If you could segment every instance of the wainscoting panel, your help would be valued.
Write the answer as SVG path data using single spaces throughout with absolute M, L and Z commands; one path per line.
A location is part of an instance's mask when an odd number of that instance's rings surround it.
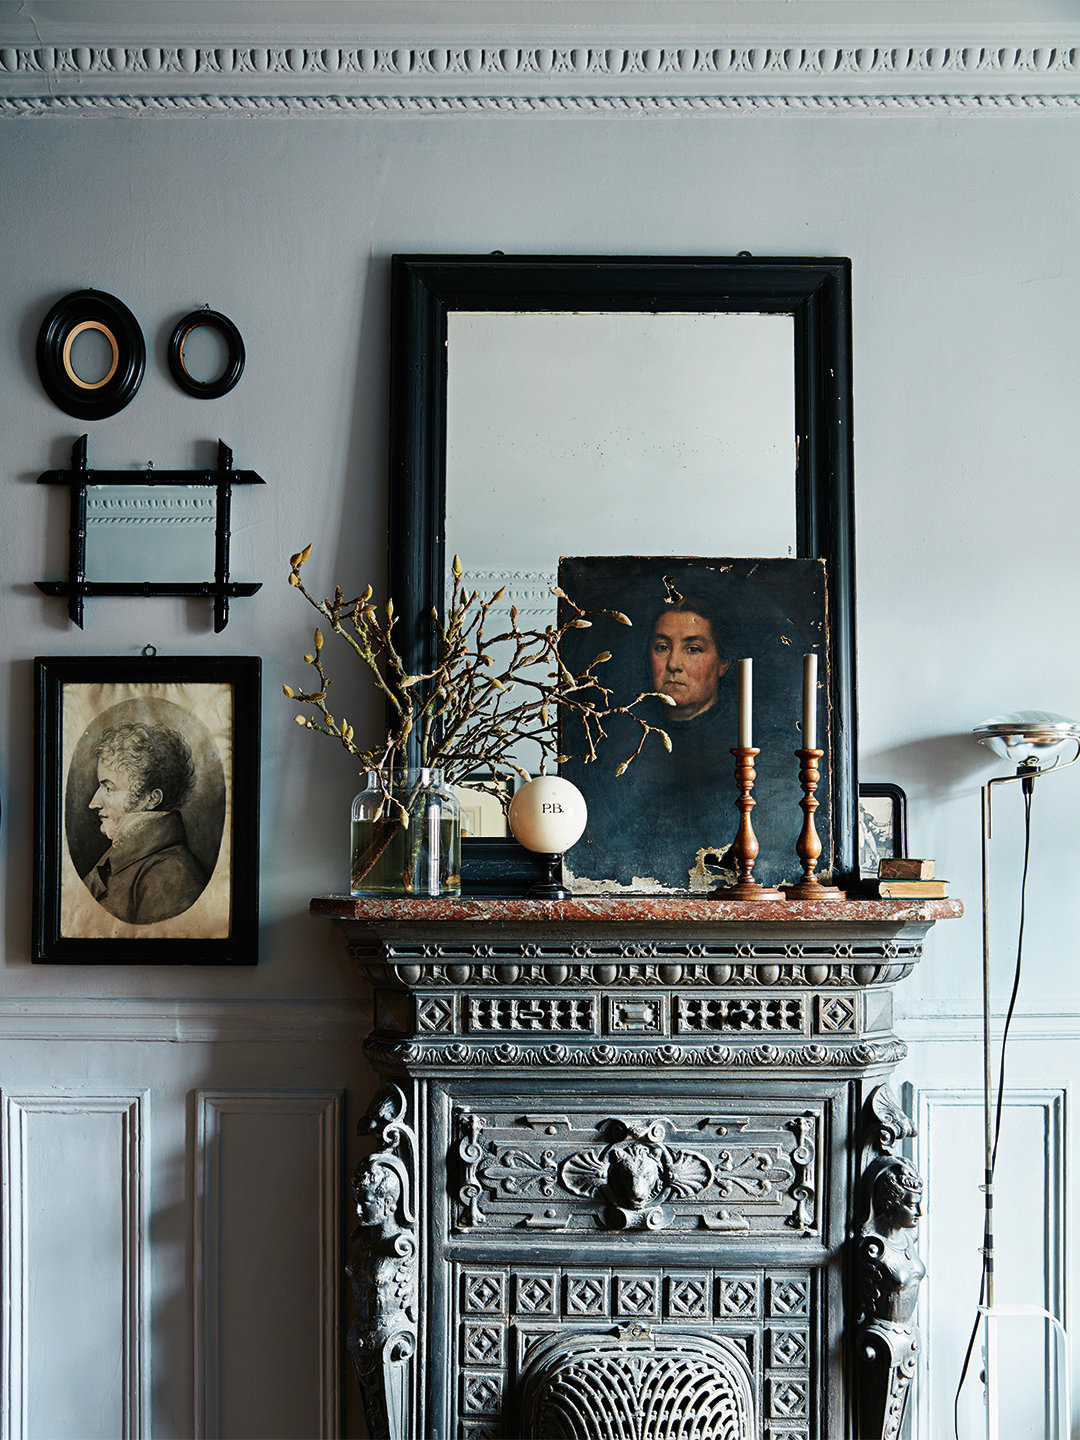
M 146 1196 L 144 1191 L 148 1146 L 148 1092 L 101 1094 L 69 1091 L 46 1094 L 4 1093 L 2 1098 L 3 1216 L 3 1372 L 6 1378 L 1 1419 L 3 1440 L 139 1440 L 148 1433 L 149 1371 Z
M 925 1438 L 953 1434 L 953 1401 L 978 1302 L 983 1221 L 983 1125 L 981 1088 L 907 1087 L 906 1101 L 919 1130 L 914 1157 L 925 1183 L 924 1216 L 920 1226 L 920 1247 L 929 1269 L 919 1302 L 923 1349 L 916 1389 L 916 1435 Z M 1066 1194 L 1066 1090 L 1006 1086 L 995 1188 L 995 1302 L 1037 1305 L 1065 1321 Z M 1055 1430 L 1056 1356 L 1050 1324 L 1029 1317 L 1000 1320 L 999 1379 L 1000 1434 L 1012 1440 L 1068 1440 Z M 961 1436 L 984 1433 L 981 1336 L 976 1341 L 960 1405 Z
M 198 1091 L 196 1097 L 195 1324 L 195 1435 L 206 1440 L 310 1440 L 339 1434 L 340 1268 L 339 1218 L 342 1204 L 341 1091 L 268 1090 L 264 1091 Z

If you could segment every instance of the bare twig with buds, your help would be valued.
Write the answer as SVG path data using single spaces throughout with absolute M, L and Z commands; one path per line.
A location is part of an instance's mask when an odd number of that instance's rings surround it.
M 653 733 L 670 752 L 672 742 L 665 731 L 643 719 L 634 708 L 652 692 L 639 694 L 627 704 L 614 704 L 613 692 L 596 673 L 612 656 L 604 650 L 574 674 L 562 660 L 561 645 L 568 631 L 588 628 L 599 614 L 629 626 L 630 619 L 617 610 L 585 611 L 555 585 L 566 618 L 540 631 L 521 628 L 517 607 L 509 609 L 510 629 L 487 634 L 491 609 L 503 596 L 505 587 L 485 601 L 463 587 L 461 561 L 454 557 L 452 593 L 444 623 L 433 608 L 430 618 L 437 638 L 437 661 L 430 673 L 410 674 L 393 639 L 398 619 L 392 600 L 376 605 L 371 586 L 349 601 L 337 587 L 332 598 L 318 599 L 304 587 L 300 571 L 312 553 L 310 545 L 291 557 L 289 581 L 361 659 L 388 705 L 389 727 L 384 740 L 366 749 L 357 743 L 351 723 L 332 714 L 326 701 L 330 680 L 323 666 L 323 633 L 316 628 L 313 649 L 303 658 L 317 673 L 318 685 L 310 692 L 283 686 L 286 696 L 312 708 L 315 713 L 295 717 L 299 725 L 336 738 L 358 760 L 361 769 L 379 771 L 390 816 L 407 826 L 407 813 L 388 787 L 391 768 L 411 764 L 442 771 L 447 784 L 468 782 L 507 801 L 505 780 L 514 774 L 530 778 L 510 753 L 519 740 L 532 740 L 540 747 L 542 771 L 548 762 L 573 758 L 594 761 L 611 717 L 626 716 L 638 725 L 638 745 L 619 764 L 615 774 L 622 775 Z M 576 716 L 582 747 L 571 756 L 558 753 L 559 716 Z

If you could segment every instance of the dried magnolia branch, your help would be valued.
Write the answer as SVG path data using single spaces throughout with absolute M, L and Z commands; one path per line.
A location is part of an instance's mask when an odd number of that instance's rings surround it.
M 491 609 L 503 596 L 505 587 L 485 601 L 463 588 L 461 562 L 454 556 L 452 593 L 444 624 L 435 609 L 430 613 L 438 643 L 436 667 L 427 673 L 409 673 L 392 635 L 399 618 L 390 599 L 383 608 L 373 603 L 371 586 L 351 601 L 336 587 L 333 599 L 317 599 L 304 585 L 299 572 L 311 554 L 311 544 L 291 557 L 289 581 L 361 659 L 388 705 L 389 727 L 383 742 L 367 749 L 356 743 L 352 724 L 332 714 L 326 703 L 330 680 L 323 666 L 323 634 L 316 628 L 313 651 L 303 657 L 318 675 L 318 685 L 311 693 L 283 685 L 285 696 L 312 707 L 316 715 L 297 715 L 296 723 L 339 740 L 364 770 L 379 771 L 387 803 L 402 825 L 409 823 L 404 807 L 390 792 L 387 778 L 392 768 L 410 763 L 441 771 L 450 785 L 486 771 L 485 779 L 470 778 L 469 784 L 506 799 L 504 780 L 514 774 L 528 780 L 528 772 L 507 756 L 519 740 L 532 740 L 540 747 L 542 771 L 548 762 L 576 758 L 596 760 L 598 744 L 607 736 L 605 721 L 624 715 L 638 725 L 638 744 L 616 769 L 623 774 L 652 733 L 671 751 L 669 734 L 637 714 L 634 707 L 656 692 L 642 692 L 627 704 L 613 704 L 613 692 L 595 672 L 612 657 L 604 650 L 575 675 L 562 660 L 561 645 L 568 631 L 591 627 L 593 616 L 604 615 L 630 626 L 627 616 L 614 610 L 585 611 L 557 586 L 551 587 L 570 617 L 541 631 L 521 628 L 517 607 L 510 608 L 510 629 L 491 636 L 485 632 Z M 578 718 L 582 748 L 571 756 L 558 753 L 559 715 Z

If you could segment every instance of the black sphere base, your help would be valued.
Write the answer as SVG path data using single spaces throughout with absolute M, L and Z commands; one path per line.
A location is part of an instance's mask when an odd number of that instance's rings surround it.
M 525 898 L 543 900 L 565 900 L 571 898 L 571 893 L 563 887 L 561 875 L 561 854 L 545 854 L 540 857 L 546 866 L 547 873 L 543 878 L 536 881 L 525 893 Z

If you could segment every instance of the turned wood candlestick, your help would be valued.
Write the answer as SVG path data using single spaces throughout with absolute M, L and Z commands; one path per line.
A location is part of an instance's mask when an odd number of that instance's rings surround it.
M 737 883 L 732 887 L 711 891 L 713 897 L 728 900 L 784 900 L 785 896 L 779 890 L 767 887 L 752 878 L 752 871 L 760 849 L 750 819 L 750 812 L 756 803 L 751 794 L 756 776 L 753 759 L 761 751 L 753 747 L 736 747 L 731 752 L 736 758 L 735 776 L 740 795 L 736 802 L 741 814 L 739 828 L 731 849 L 737 868 Z
M 816 792 L 820 777 L 818 763 L 825 752 L 819 749 L 801 749 L 794 752 L 801 762 L 800 777 L 803 793 L 800 805 L 804 813 L 804 823 L 795 847 L 803 867 L 803 875 L 798 883 L 781 887 L 788 899 L 844 901 L 845 893 L 837 887 L 820 882 L 814 873 L 822 851 L 822 846 L 814 822 L 814 813 L 818 807 Z

